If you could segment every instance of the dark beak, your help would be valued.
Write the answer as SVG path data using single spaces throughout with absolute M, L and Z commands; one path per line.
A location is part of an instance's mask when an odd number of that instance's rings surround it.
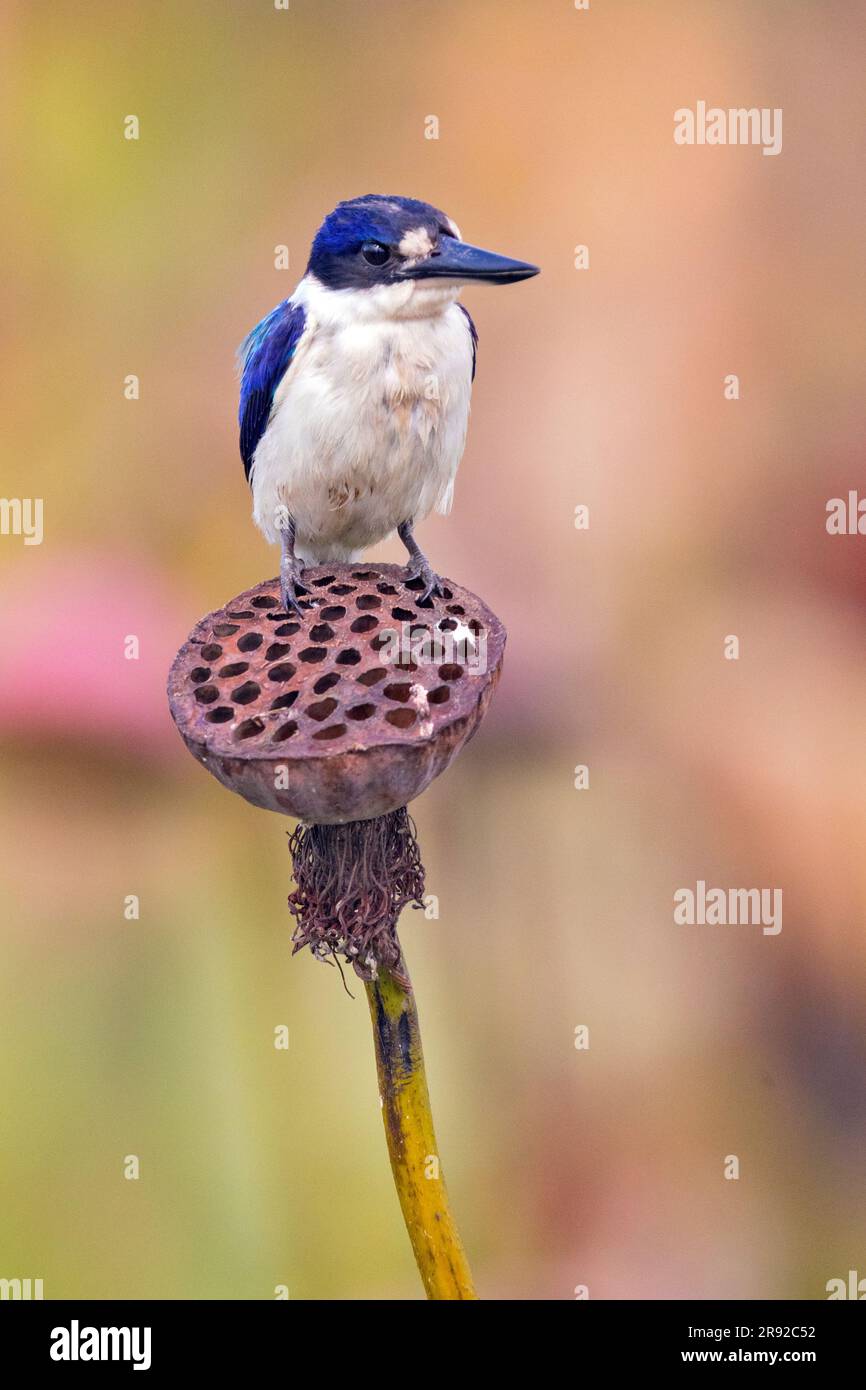
M 446 236 L 441 238 L 438 249 L 425 259 L 401 271 L 401 278 L 420 279 L 437 279 L 464 282 L 482 282 L 494 284 L 508 284 L 529 278 L 539 273 L 537 266 L 496 254 Z

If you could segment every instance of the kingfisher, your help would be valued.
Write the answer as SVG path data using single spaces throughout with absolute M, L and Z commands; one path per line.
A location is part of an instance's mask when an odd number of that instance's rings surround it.
M 252 492 L 254 521 L 269 542 L 281 544 L 280 583 L 284 607 L 298 611 L 305 563 L 360 560 L 365 550 L 397 532 L 408 552 L 407 580 L 422 579 L 424 599 L 441 591 L 441 583 L 415 539 L 414 526 L 434 510 L 446 515 L 451 509 L 456 471 L 464 450 L 478 342 L 475 324 L 458 298 L 462 287 L 477 283 L 510 284 L 538 274 L 537 266 L 466 244 L 452 218 L 426 202 L 407 197 L 368 195 L 340 203 L 325 219 L 314 238 L 307 268 L 295 291 L 252 330 L 240 347 L 240 451 Z

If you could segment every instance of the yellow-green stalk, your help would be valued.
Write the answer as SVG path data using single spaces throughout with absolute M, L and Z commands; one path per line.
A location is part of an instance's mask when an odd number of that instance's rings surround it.
M 373 1025 L 383 1119 L 394 1180 L 405 1223 L 428 1299 L 435 1300 L 473 1300 L 477 1298 L 467 1260 L 451 1209 L 438 1155 L 426 1078 L 415 996 L 401 963 L 399 975 L 380 967 L 375 978 L 365 982 Z

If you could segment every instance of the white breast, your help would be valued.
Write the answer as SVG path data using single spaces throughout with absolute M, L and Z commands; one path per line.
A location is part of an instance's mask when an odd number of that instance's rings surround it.
M 468 321 L 455 301 L 457 291 L 411 282 L 370 291 L 330 291 L 306 277 L 292 298 L 306 307 L 307 326 L 292 363 L 277 392 L 269 425 L 256 451 L 251 477 L 256 522 L 270 541 L 278 539 L 278 518 L 288 510 L 297 524 L 297 553 L 306 560 L 350 559 L 392 533 L 401 522 L 450 508 L 454 478 L 465 444 L 471 386 L 472 352 Z

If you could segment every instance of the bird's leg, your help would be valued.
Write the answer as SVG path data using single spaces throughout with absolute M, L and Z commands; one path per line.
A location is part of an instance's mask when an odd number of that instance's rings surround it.
M 435 573 L 418 545 L 413 533 L 413 520 L 411 518 L 397 526 L 398 534 L 409 553 L 409 561 L 405 571 L 407 579 L 422 578 L 425 586 L 422 596 L 423 601 L 434 595 L 443 592 L 442 582 Z
M 299 615 L 303 615 L 297 596 L 297 586 L 301 585 L 304 565 L 295 555 L 296 526 L 294 521 L 290 516 L 281 529 L 281 542 L 282 548 L 280 568 L 280 589 L 282 602 L 286 612 L 294 611 Z

